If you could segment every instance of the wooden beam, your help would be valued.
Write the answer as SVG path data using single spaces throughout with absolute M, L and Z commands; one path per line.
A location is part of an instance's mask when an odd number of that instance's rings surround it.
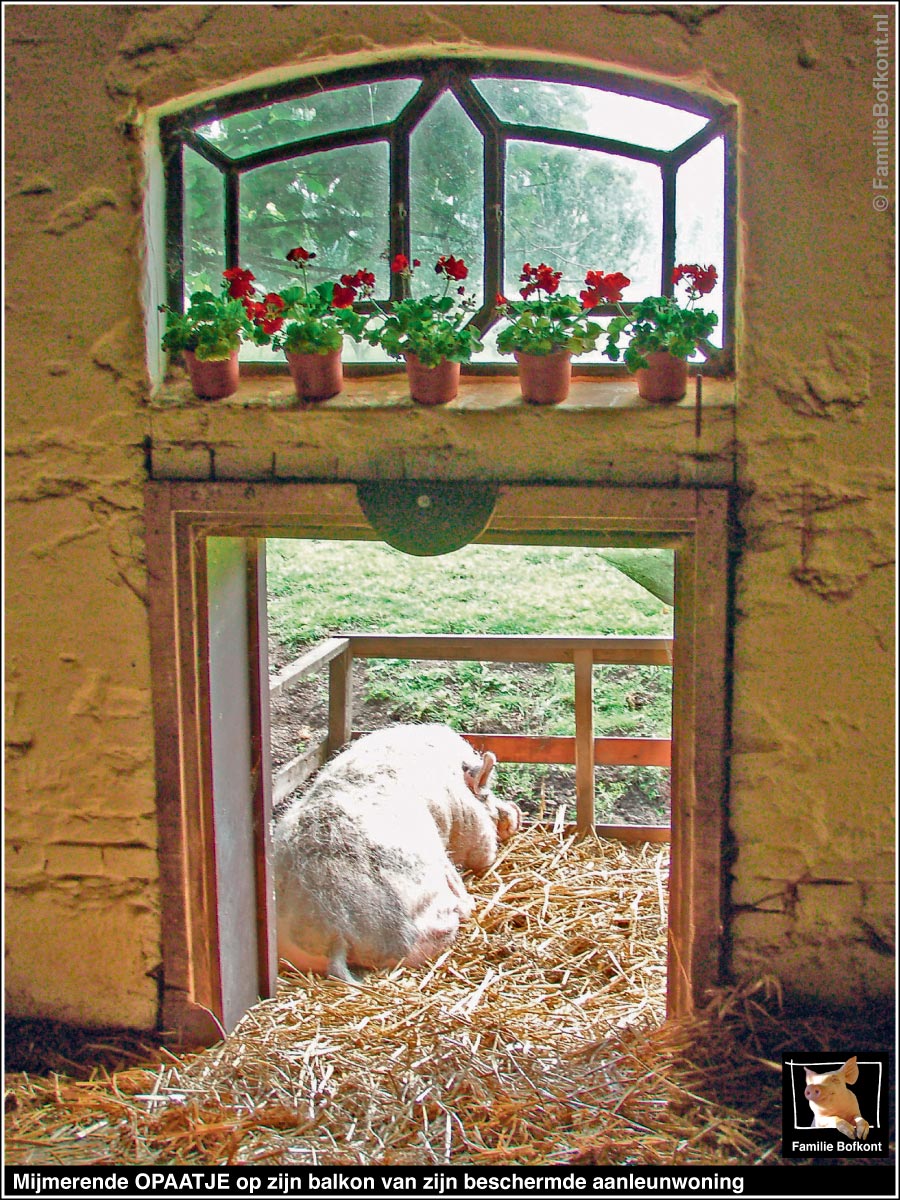
M 593 662 L 590 648 L 575 650 L 574 662 L 575 684 L 575 729 L 576 821 L 580 834 L 590 832 L 594 825 L 594 757 L 592 675 Z
M 329 638 L 312 647 L 306 652 L 283 668 L 279 673 L 270 678 L 269 689 L 270 699 L 275 700 L 286 689 L 330 662 L 348 648 L 347 638 Z
M 327 737 L 323 737 L 311 745 L 306 751 L 292 759 L 275 772 L 273 782 L 273 805 L 277 804 L 303 783 L 327 761 Z
M 611 664 L 635 664 L 670 666 L 672 662 L 672 639 L 664 637 L 576 637 L 533 635 L 422 635 L 349 633 L 345 636 L 350 641 L 354 655 L 360 658 L 394 658 L 410 660 L 432 660 L 503 662 L 550 662 L 573 663 L 576 652 L 589 651 L 593 662 Z
M 655 825 L 651 826 L 637 825 L 626 825 L 596 824 L 593 829 L 597 836 L 621 841 L 628 844 L 635 844 L 648 842 L 661 844 L 668 843 L 671 838 L 670 826 Z M 577 824 L 568 824 L 564 830 L 564 836 L 569 836 L 577 831 Z
M 512 734 L 465 733 L 461 735 L 480 753 L 490 750 L 496 755 L 499 762 L 536 763 L 571 765 L 575 764 L 575 738 L 570 736 L 535 736 Z M 650 766 L 669 767 L 671 762 L 671 739 L 665 738 L 598 737 L 594 739 L 594 765 Z
M 336 754 L 350 741 L 352 728 L 352 673 L 353 655 L 352 648 L 348 645 L 335 657 L 329 662 L 329 708 L 327 750 L 329 756 Z

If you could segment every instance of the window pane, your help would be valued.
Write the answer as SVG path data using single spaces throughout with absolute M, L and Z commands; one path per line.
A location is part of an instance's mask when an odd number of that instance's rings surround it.
M 660 292 L 662 241 L 661 227 L 662 185 L 658 167 L 596 152 L 518 141 L 509 143 L 506 186 L 506 255 L 504 292 L 511 298 L 517 298 L 522 263 L 546 263 L 564 274 L 559 291 L 578 295 L 588 269 L 623 272 L 633 281 L 623 296 L 627 301 Z
M 410 145 L 411 223 L 411 247 L 414 257 L 421 259 L 422 267 L 414 283 L 414 293 L 434 291 L 435 276 L 428 277 L 439 255 L 450 254 L 464 259 L 470 271 L 464 286 L 481 302 L 483 294 L 483 144 L 481 136 L 452 94 L 447 92 L 435 103 L 412 133 Z
M 509 322 L 501 320 L 492 326 L 481 338 L 484 348 L 479 354 L 473 356 L 472 363 L 503 363 L 507 365 L 515 366 L 515 358 L 510 354 L 502 354 L 497 350 L 496 341 L 500 332 Z
M 719 273 L 718 286 L 697 306 L 719 313 L 719 323 L 709 340 L 721 348 L 724 287 L 724 146 L 722 138 L 716 138 L 680 168 L 677 174 L 676 225 L 676 262 L 716 266 Z
M 347 335 L 343 340 L 342 360 L 345 364 L 354 363 L 387 363 L 392 361 L 380 348 L 371 346 L 366 343 L 357 344 Z M 274 363 L 284 366 L 286 360 L 282 350 L 275 351 L 271 346 L 258 346 L 246 343 L 241 346 L 240 357 L 241 362 L 256 363 Z
M 184 207 L 183 228 L 184 254 L 184 288 L 186 300 L 193 291 L 205 289 L 218 293 L 222 282 L 221 273 L 225 268 L 224 211 L 224 180 L 217 169 L 189 148 L 184 148 L 183 164 Z
M 389 288 L 389 270 L 386 258 L 389 236 L 388 144 L 376 143 L 313 154 L 245 172 L 240 182 L 241 263 L 253 271 L 262 289 L 278 290 L 297 282 L 300 273 L 285 261 L 288 250 L 301 245 L 317 254 L 306 275 L 311 286 L 363 267 L 376 272 L 376 294 L 387 296 Z
M 197 127 L 197 133 L 228 155 L 238 157 L 308 138 L 318 137 L 342 130 L 365 128 L 395 119 L 403 107 L 419 88 L 420 81 L 415 78 L 359 85 L 274 104 L 206 123 Z
M 584 86 L 517 79 L 481 79 L 473 82 L 503 122 L 536 125 L 612 138 L 660 150 L 672 149 L 707 125 L 707 118 L 659 103 Z

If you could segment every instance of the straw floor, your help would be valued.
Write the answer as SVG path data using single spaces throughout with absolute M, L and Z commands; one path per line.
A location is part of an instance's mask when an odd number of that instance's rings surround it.
M 709 1164 L 778 1162 L 780 1075 L 762 1049 L 778 1026 L 777 997 L 764 984 L 723 995 L 693 1021 L 665 1025 L 667 847 L 572 839 L 536 825 L 508 843 L 502 858 L 483 879 L 468 881 L 479 908 L 450 952 L 424 969 L 373 973 L 358 987 L 293 973 L 283 976 L 276 997 L 255 1005 L 232 1034 L 211 1049 L 111 1073 L 101 1068 L 84 1082 L 61 1076 L 6 1076 L 6 1161 L 18 1163 L 301 1164 Z

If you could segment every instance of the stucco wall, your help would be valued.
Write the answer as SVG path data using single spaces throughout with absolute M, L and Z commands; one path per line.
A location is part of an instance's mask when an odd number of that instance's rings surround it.
M 7 854 L 7 1004 L 14 1014 L 149 1027 L 156 1017 L 159 922 L 149 658 L 141 511 L 145 437 L 152 433 L 142 307 L 143 113 L 268 71 L 274 77 L 400 51 L 528 52 L 648 74 L 736 99 L 740 107 L 740 336 L 734 445 L 744 539 L 736 577 L 731 828 L 735 842 L 731 962 L 738 975 L 775 969 L 793 990 L 840 1002 L 860 993 L 887 994 L 893 983 L 893 299 L 893 213 L 874 208 L 873 79 L 877 68 L 875 7 L 813 6 L 171 6 L 40 6 L 5 8 L 7 48 Z M 573 427 L 543 423 L 554 478 L 606 478 L 604 456 L 565 452 Z M 337 453 L 352 461 L 379 431 L 343 419 Z M 534 429 L 522 420 L 503 449 L 513 463 L 532 453 Z M 260 433 L 239 420 L 229 425 L 229 449 L 238 462 Z M 457 450 L 437 438 L 441 469 L 454 474 Z M 334 460 L 321 459 L 307 473 L 332 473 Z M 412 438 L 427 449 L 428 434 L 411 422 Z

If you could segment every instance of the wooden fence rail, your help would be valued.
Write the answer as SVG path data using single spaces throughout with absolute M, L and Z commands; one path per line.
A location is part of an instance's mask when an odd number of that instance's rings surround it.
M 594 737 L 593 726 L 592 672 L 594 664 L 672 665 L 673 639 L 662 637 L 576 637 L 532 635 L 454 635 L 350 634 L 326 639 L 300 656 L 270 679 L 270 696 L 273 700 L 295 684 L 327 666 L 329 670 L 329 711 L 328 734 L 274 773 L 273 800 L 277 803 L 301 784 L 331 756 L 359 733 L 352 730 L 352 665 L 355 658 L 374 658 L 521 663 L 572 663 L 574 668 L 575 708 L 575 737 L 550 737 L 508 734 L 462 734 L 477 751 L 493 751 L 501 762 L 574 764 L 576 779 L 576 827 L 580 834 L 595 829 L 599 834 L 629 841 L 668 841 L 669 826 L 594 825 L 594 765 L 650 765 L 668 767 L 671 763 L 671 738 Z

